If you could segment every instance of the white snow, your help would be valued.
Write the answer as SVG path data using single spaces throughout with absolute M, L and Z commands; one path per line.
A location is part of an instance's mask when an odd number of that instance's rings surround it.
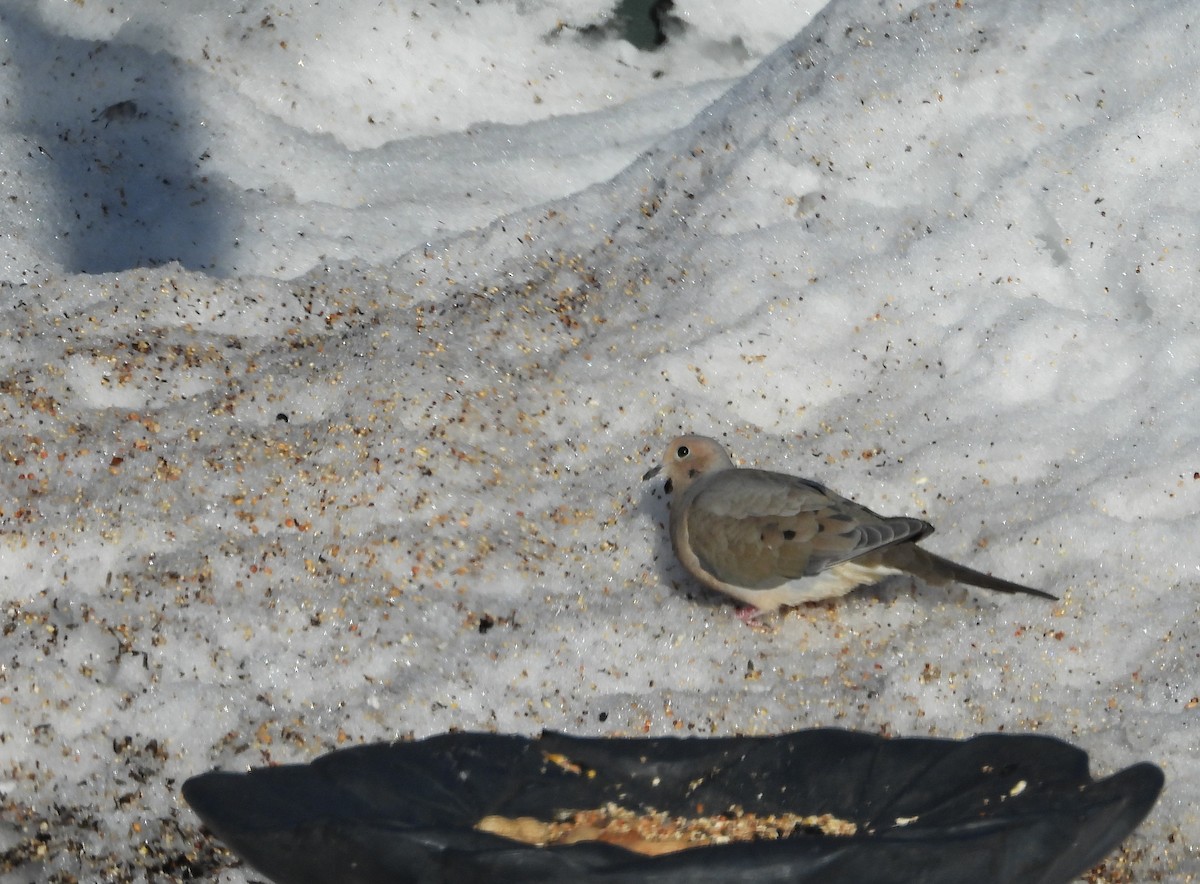
M 1000 730 L 1058 735 L 1090 751 L 1097 775 L 1146 759 L 1166 769 L 1167 790 L 1125 855 L 1130 881 L 1200 877 L 1200 435 L 1198 377 L 1200 55 L 1188 3 L 868 2 L 734 4 L 677 0 L 665 47 L 641 51 L 618 37 L 612 7 L 587 0 L 468 3 L 308 3 L 10 0 L 0 10 L 0 865 L 22 882 L 254 879 L 204 838 L 178 787 L 196 772 L 308 760 L 334 747 L 459 729 L 620 735 L 773 733 L 822 725 L 947 738 Z M 748 628 L 686 577 L 669 552 L 661 487 L 639 479 L 679 430 L 721 436 L 741 463 L 805 473 L 881 512 L 927 517 L 939 530 L 925 545 L 964 563 L 1061 594 L 1059 604 L 895 581 Z

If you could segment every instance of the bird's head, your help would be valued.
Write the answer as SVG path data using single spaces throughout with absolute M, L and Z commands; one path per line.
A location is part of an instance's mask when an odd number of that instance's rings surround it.
M 667 446 L 661 461 L 643 475 L 644 482 L 664 471 L 667 478 L 665 489 L 668 494 L 677 491 L 681 493 L 702 476 L 722 470 L 735 468 L 733 461 L 720 443 L 711 438 L 693 435 L 675 437 Z

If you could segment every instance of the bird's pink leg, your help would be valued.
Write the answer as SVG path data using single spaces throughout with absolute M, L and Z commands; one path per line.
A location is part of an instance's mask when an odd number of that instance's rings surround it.
M 767 612 L 753 606 L 739 606 L 735 611 L 735 616 L 748 626 L 753 627 L 761 625 L 760 618 Z

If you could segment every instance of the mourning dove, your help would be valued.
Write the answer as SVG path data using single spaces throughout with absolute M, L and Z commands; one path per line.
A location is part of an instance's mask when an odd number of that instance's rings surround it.
M 721 444 L 707 437 L 688 435 L 670 441 L 662 462 L 643 475 L 646 481 L 665 469 L 667 493 L 674 495 L 670 504 L 670 536 L 675 553 L 686 570 L 704 584 L 763 612 L 811 601 L 839 597 L 857 587 L 878 582 L 887 576 L 906 572 L 936 586 L 953 581 L 987 589 L 1057 599 L 1051 594 L 981 573 L 928 552 L 915 544 L 933 532 L 932 526 L 918 518 L 883 517 L 808 479 L 776 472 L 737 468 Z

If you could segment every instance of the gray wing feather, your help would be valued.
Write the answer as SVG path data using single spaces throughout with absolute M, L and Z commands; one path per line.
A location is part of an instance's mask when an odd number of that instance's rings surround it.
M 932 531 L 932 527 L 917 518 L 886 518 L 836 494 L 817 482 L 781 473 L 743 469 L 715 473 L 692 498 L 687 515 L 689 544 L 706 571 L 725 583 L 753 588 L 767 588 L 815 574 L 835 565 L 899 543 L 921 539 Z

